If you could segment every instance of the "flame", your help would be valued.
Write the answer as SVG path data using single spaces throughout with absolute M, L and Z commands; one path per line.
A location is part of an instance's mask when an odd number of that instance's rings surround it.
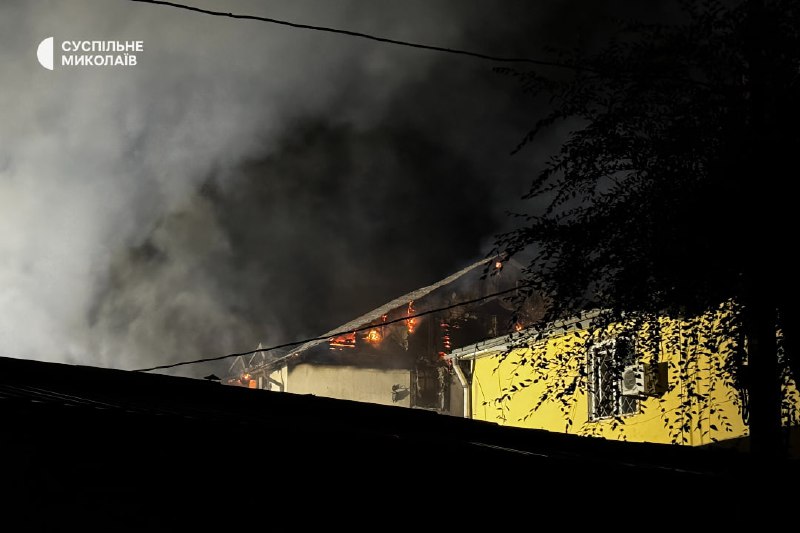
M 368 342 L 375 343 L 379 343 L 382 339 L 382 335 L 378 329 L 372 328 L 374 329 L 369 330 L 365 338 Z
M 514 329 L 517 333 L 518 332 L 522 331 L 523 327 L 524 326 L 520 323 L 518 322 L 514 324 Z
M 354 332 L 331 338 L 329 342 L 330 349 L 355 348 L 356 337 Z
M 442 334 L 441 338 L 442 344 L 442 350 L 438 352 L 439 358 L 445 358 L 447 354 L 451 351 L 450 327 L 448 323 L 444 321 L 440 321 L 440 326 L 442 330 Z
M 407 329 L 409 334 L 413 334 L 418 324 L 417 319 L 415 318 L 410 318 L 406 320 Z M 408 305 L 407 312 L 407 316 L 411 316 L 415 314 L 415 311 L 413 305 L 414 301 L 410 301 Z
M 238 386 L 245 387 L 253 389 L 258 388 L 258 383 L 249 372 L 244 372 L 237 377 L 227 378 L 225 381 L 227 385 Z
M 496 261 L 495 266 L 496 269 L 502 269 L 503 265 L 503 263 L 499 261 Z

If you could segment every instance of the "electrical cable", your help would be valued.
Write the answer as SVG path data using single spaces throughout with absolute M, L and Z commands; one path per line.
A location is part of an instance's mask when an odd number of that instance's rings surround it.
M 335 337 L 369 330 L 377 326 L 371 324 L 350 330 L 336 332 L 316 337 L 284 343 L 272 346 L 248 351 L 192 360 L 160 365 L 134 370 L 138 372 L 146 372 L 174 368 L 187 365 L 217 361 L 235 357 L 244 356 L 296 346 L 311 342 L 328 340 Z M 520 285 L 520 286 L 486 295 L 481 297 L 453 304 L 382 322 L 380 326 L 388 325 L 468 305 L 513 292 L 528 285 Z M 291 353 L 273 362 L 275 362 L 292 357 L 296 353 Z

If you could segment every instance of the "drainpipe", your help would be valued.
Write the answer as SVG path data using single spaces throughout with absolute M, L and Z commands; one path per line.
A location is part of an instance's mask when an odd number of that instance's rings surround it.
M 460 361 L 453 357 L 453 368 L 460 384 L 463 390 L 464 414 L 464 418 L 472 419 L 471 407 L 470 388 L 465 375 L 460 365 Z

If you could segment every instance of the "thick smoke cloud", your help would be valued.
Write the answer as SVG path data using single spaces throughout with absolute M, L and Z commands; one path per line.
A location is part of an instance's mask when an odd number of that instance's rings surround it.
M 486 252 L 493 236 L 506 222 L 504 210 L 515 207 L 548 143 L 512 159 L 507 154 L 531 123 L 531 108 L 514 83 L 491 72 L 491 64 L 347 38 L 125 2 L 78 0 L 69 2 L 15 1 L 0 4 L 0 64 L 5 82 L 0 107 L 0 354 L 8 356 L 125 368 L 133 368 L 248 349 L 260 341 L 275 343 L 325 330 L 409 290 L 436 280 Z M 537 54 L 542 44 L 565 39 L 552 25 L 564 8 L 564 2 L 504 4 L 498 9 L 495 2 L 319 2 L 192 2 L 196 5 L 352 29 L 446 46 L 460 46 L 501 54 Z M 34 61 L 37 42 L 53 34 L 57 43 L 65 39 L 144 40 L 137 67 L 43 69 Z

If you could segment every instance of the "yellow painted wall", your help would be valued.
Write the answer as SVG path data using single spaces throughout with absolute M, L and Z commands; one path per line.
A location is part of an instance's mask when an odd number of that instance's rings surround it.
M 599 331 L 589 331 L 587 321 L 563 330 L 505 354 L 497 353 L 475 359 L 473 363 L 472 398 L 473 418 L 515 426 L 624 440 L 699 445 L 747 436 L 747 428 L 741 416 L 742 398 L 733 384 L 731 373 L 720 371 L 734 351 L 743 349 L 736 331 L 733 305 L 725 304 L 700 316 L 684 319 L 659 317 L 641 324 L 620 323 Z M 668 363 L 668 390 L 659 396 L 640 399 L 638 413 L 607 420 L 590 421 L 585 375 L 587 347 L 589 343 L 621 334 L 632 336 L 642 361 Z M 797 390 L 791 383 L 788 392 L 794 405 L 794 412 L 790 414 L 796 421 L 800 406 Z M 558 399 L 558 392 L 571 390 Z

